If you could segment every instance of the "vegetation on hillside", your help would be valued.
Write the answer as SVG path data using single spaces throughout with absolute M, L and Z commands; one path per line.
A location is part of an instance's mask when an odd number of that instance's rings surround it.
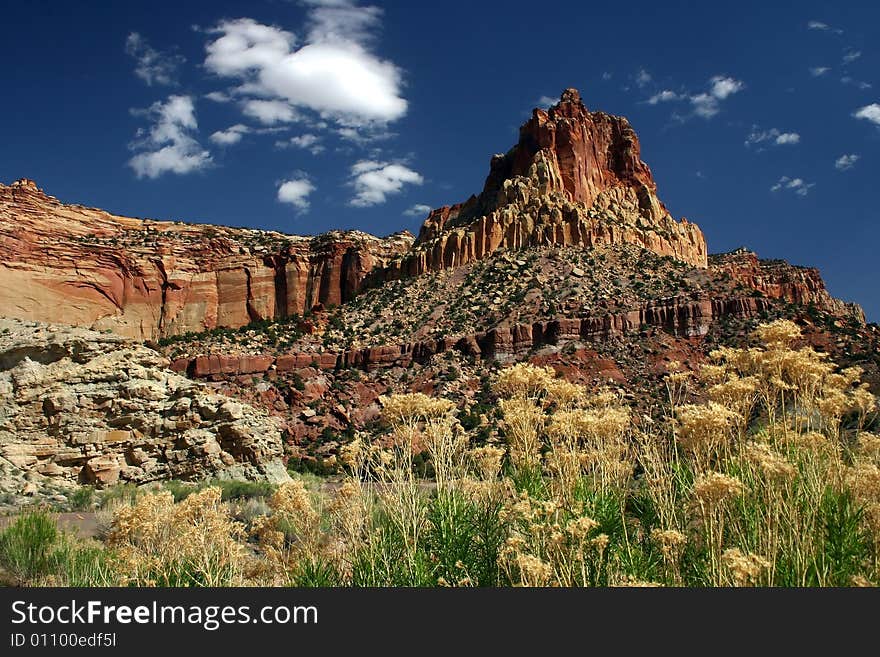
M 800 329 L 788 320 L 759 325 L 754 336 L 761 346 L 746 348 L 719 347 L 696 374 L 675 370 L 666 378 L 664 419 L 637 418 L 615 390 L 589 390 L 554 376 L 553 370 L 522 363 L 500 371 L 492 383 L 502 418 L 502 440 L 477 445 L 473 433 L 462 426 L 450 401 L 417 393 L 383 397 L 384 433 L 378 437 L 356 436 L 340 453 L 348 474 L 340 484 L 316 486 L 297 478 L 246 508 L 214 486 L 176 496 L 168 490 L 125 497 L 118 502 L 101 550 L 71 543 L 40 515 L 23 516 L 0 535 L 0 563 L 8 579 L 27 584 L 72 583 L 146 585 L 551 586 L 665 585 L 670 586 L 866 586 L 880 582 L 880 445 L 876 399 L 861 383 L 858 368 L 839 369 L 827 356 L 800 344 Z M 82 556 L 66 561 L 55 558 L 61 549 Z M 684 403 L 696 389 L 705 403 Z

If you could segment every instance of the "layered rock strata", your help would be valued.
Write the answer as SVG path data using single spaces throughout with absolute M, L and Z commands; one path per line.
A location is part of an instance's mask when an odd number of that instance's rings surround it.
M 287 480 L 279 422 L 263 411 L 214 393 L 204 385 L 169 371 L 167 358 L 149 348 L 114 335 L 68 327 L 0 320 L 0 458 L 5 472 L 14 471 L 31 481 L 104 486 L 122 482 L 139 484 L 166 479 L 198 480 L 210 476 L 241 479 Z
M 503 248 L 512 249 L 540 246 L 635 244 L 699 267 L 707 265 L 707 247 L 700 228 L 684 219 L 676 222 L 657 196 L 657 187 L 649 167 L 642 161 L 638 137 L 626 118 L 588 111 L 576 89 L 566 89 L 558 103 L 547 110 L 535 109 L 530 120 L 521 126 L 518 144 L 505 154 L 493 156 L 482 193 L 462 203 L 433 210 L 427 218 L 411 252 L 392 262 L 387 269 L 374 272 L 371 278 L 412 276 L 464 264 Z
M 367 273 L 410 248 L 413 238 L 407 232 L 381 239 L 355 231 L 335 231 L 314 237 L 289 236 L 274 232 L 123 217 L 77 205 L 66 205 L 42 192 L 33 181 L 22 179 L 0 190 L 0 316 L 109 329 L 120 335 L 143 340 L 210 329 L 219 326 L 237 327 L 258 320 L 283 318 L 306 311 L 316 304 L 340 305 L 357 293 Z

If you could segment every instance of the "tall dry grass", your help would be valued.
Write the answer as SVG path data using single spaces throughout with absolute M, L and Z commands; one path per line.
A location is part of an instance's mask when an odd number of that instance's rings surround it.
M 824 355 L 804 345 L 797 325 L 779 320 L 756 329 L 751 348 L 713 350 L 707 363 L 691 374 L 674 365 L 666 381 L 667 409 L 653 419 L 633 413 L 614 390 L 591 390 L 556 377 L 553 370 L 524 363 L 500 371 L 493 384 L 501 420 L 499 441 L 476 446 L 457 420 L 453 403 L 419 394 L 391 395 L 381 398 L 384 432 L 376 436 L 359 435 L 338 454 L 347 471 L 343 482 L 317 493 L 298 481 L 279 487 L 246 518 L 235 516 L 217 488 L 201 489 L 176 503 L 169 492 L 148 494 L 118 503 L 105 543 L 118 583 L 173 586 L 235 584 L 413 586 L 592 586 L 661 584 L 675 586 L 838 586 L 876 584 L 880 581 L 880 436 L 865 430 L 877 420 L 877 403 L 854 368 L 840 369 Z M 416 465 L 416 454 L 426 453 L 430 477 L 426 481 Z

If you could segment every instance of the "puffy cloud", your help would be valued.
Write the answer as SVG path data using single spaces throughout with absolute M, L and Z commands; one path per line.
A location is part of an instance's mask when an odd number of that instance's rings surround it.
M 242 140 L 243 135 L 249 133 L 251 128 L 242 124 L 236 124 L 224 130 L 214 132 L 209 136 L 210 140 L 216 144 L 223 146 L 232 145 L 237 143 Z
M 294 206 L 295 209 L 301 212 L 308 210 L 310 203 L 308 197 L 316 188 L 307 177 L 303 176 L 284 181 L 279 185 L 277 193 L 277 198 L 279 202 L 286 203 Z
M 184 57 L 177 54 L 160 52 L 152 47 L 143 36 L 136 32 L 128 34 L 125 45 L 125 52 L 136 60 L 135 74 L 149 86 L 154 84 L 172 86 L 177 84 L 176 76 L 178 67 L 186 61 Z
M 797 133 L 782 133 L 777 136 L 775 140 L 775 145 L 791 145 L 796 144 L 800 142 L 800 135 Z
M 704 118 L 710 119 L 720 112 L 720 102 L 726 99 L 730 96 L 740 91 L 745 87 L 744 83 L 731 77 L 721 76 L 715 76 L 710 79 L 708 91 L 691 96 L 690 99 L 695 114 Z
M 662 90 L 649 98 L 646 102 L 651 105 L 655 105 L 662 102 L 668 102 L 681 100 L 686 97 L 671 90 Z
M 285 123 L 294 121 L 299 118 L 291 106 L 282 101 L 276 100 L 269 100 L 251 99 L 245 101 L 242 105 L 242 110 L 245 115 L 255 119 L 266 125 L 273 125 L 279 123 Z
M 806 183 L 802 178 L 791 178 L 787 176 L 782 176 L 778 182 L 771 187 L 771 191 L 789 190 L 800 196 L 806 196 L 815 183 Z
M 325 148 L 320 142 L 321 138 L 315 134 L 307 133 L 302 135 L 294 136 L 287 140 L 276 142 L 276 146 L 280 148 L 297 148 L 307 150 L 314 155 L 324 152 Z
M 139 177 L 155 178 L 167 172 L 184 174 L 203 169 L 211 164 L 212 160 L 209 152 L 203 149 L 192 134 L 198 129 L 192 96 L 172 95 L 164 102 L 158 101 L 146 110 L 135 110 L 135 114 L 149 117 L 152 121 L 152 125 L 148 131 L 140 130 L 138 134 L 139 140 L 132 145 L 132 149 L 141 151 L 131 158 L 128 163 Z
M 880 126 L 880 104 L 876 103 L 872 103 L 861 108 L 852 114 L 854 117 L 860 119 L 864 119 L 874 123 Z
M 356 128 L 385 123 L 401 118 L 407 112 L 407 102 L 401 95 L 401 71 L 394 63 L 377 57 L 369 48 L 381 17 L 381 10 L 375 7 L 359 7 L 347 2 L 311 2 L 305 40 L 301 44 L 294 34 L 279 27 L 262 24 L 250 18 L 223 21 L 210 31 L 217 37 L 206 45 L 205 67 L 219 76 L 238 79 L 240 84 L 234 91 L 238 95 L 288 106 L 293 117 L 296 109 L 311 110 L 344 126 Z M 243 106 L 253 108 L 249 99 Z
M 851 169 L 857 162 L 860 158 L 860 155 L 856 154 L 844 154 L 837 159 L 834 166 L 837 170 L 844 171 Z
M 544 95 L 539 98 L 537 102 L 537 106 L 543 108 L 547 108 L 551 107 L 555 105 L 559 102 L 560 98 L 558 96 L 552 97 Z
M 405 184 L 422 185 L 423 177 L 418 173 L 401 164 L 381 162 L 372 160 L 363 160 L 354 164 L 351 168 L 352 185 L 355 190 L 355 195 L 349 204 L 356 207 L 365 207 L 380 204 L 386 201 L 387 196 L 400 193 Z
M 688 101 L 693 109 L 693 114 L 708 119 L 713 117 L 720 112 L 720 106 L 721 102 L 745 88 L 745 84 L 741 81 L 731 77 L 718 75 L 709 79 L 707 90 L 699 93 L 693 93 L 677 92 L 670 89 L 663 89 L 655 93 L 643 102 L 651 105 L 679 101 Z M 675 112 L 672 117 L 684 122 L 688 117 Z
M 223 92 L 219 91 L 213 91 L 205 94 L 205 98 L 214 102 L 221 103 L 226 103 L 231 102 L 232 98 L 227 94 Z
M 813 77 L 818 77 L 823 75 L 830 70 L 830 67 L 814 67 L 810 68 L 810 72 Z
M 740 81 L 729 77 L 715 76 L 710 80 L 711 84 L 711 95 L 720 100 L 726 99 L 729 96 L 742 90 L 744 84 Z
M 843 59 L 843 63 L 850 63 L 860 58 L 862 54 L 861 51 L 849 50 L 844 54 Z
M 745 142 L 746 147 L 764 143 L 771 143 L 777 145 L 792 145 L 800 142 L 800 134 L 792 132 L 784 133 L 774 127 L 768 130 L 762 130 L 757 126 L 753 126 L 752 129 Z
M 403 212 L 403 215 L 410 217 L 424 217 L 432 210 L 431 206 L 423 204 L 415 204 Z

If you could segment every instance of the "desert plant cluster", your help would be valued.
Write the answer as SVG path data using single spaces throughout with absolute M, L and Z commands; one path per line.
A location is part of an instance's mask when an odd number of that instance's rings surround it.
M 823 354 L 803 345 L 797 324 L 780 320 L 758 326 L 749 348 L 718 348 L 695 373 L 672 365 L 666 381 L 664 406 L 649 415 L 632 411 L 615 389 L 592 390 L 557 377 L 552 369 L 521 363 L 500 371 L 492 383 L 503 433 L 497 442 L 480 443 L 460 425 L 453 402 L 415 392 L 382 398 L 385 432 L 377 436 L 357 435 L 337 455 L 347 475 L 333 484 L 300 479 L 279 486 L 254 503 L 226 499 L 215 485 L 182 496 L 167 490 L 137 493 L 117 501 L 101 544 L 87 545 L 60 534 L 43 513 L 24 514 L 0 535 L 0 563 L 8 579 L 24 584 L 168 586 L 239 585 L 351 586 L 855 586 L 880 583 L 880 437 L 877 433 L 877 400 L 861 382 L 858 368 L 840 369 Z M 414 465 L 414 454 L 427 453 L 428 477 Z

